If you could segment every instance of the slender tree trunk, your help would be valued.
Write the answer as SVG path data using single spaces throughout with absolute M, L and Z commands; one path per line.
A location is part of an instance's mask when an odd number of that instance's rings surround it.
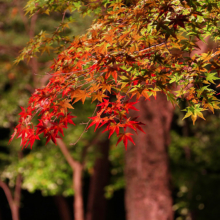
M 82 179 L 83 165 L 79 162 L 75 160 L 74 160 L 65 144 L 62 140 L 58 138 L 57 141 L 57 143 L 60 149 L 67 161 L 71 167 L 73 171 L 73 181 L 74 199 L 73 207 L 74 215 L 74 219 L 77 220 L 84 220 L 84 211 L 83 204 L 82 185 Z
M 143 126 L 146 133 L 140 133 L 134 137 L 135 145 L 129 144 L 126 154 L 125 174 L 126 182 L 126 193 L 125 200 L 126 204 L 127 220 L 173 220 L 172 201 L 170 186 L 170 176 L 169 172 L 167 148 L 169 143 L 169 133 L 173 112 L 173 107 L 166 99 L 165 95 L 158 93 L 156 101 L 153 97 L 149 100 L 142 100 L 135 106 L 139 109 L 140 121 L 147 125 Z
M 19 207 L 14 203 L 11 208 L 12 216 L 12 220 L 19 220 Z
M 74 198 L 74 204 L 73 204 L 75 220 L 84 220 L 84 210 L 83 205 L 82 188 L 82 165 L 79 163 L 77 163 L 74 168 L 73 175 L 73 180 Z
M 55 203 L 59 211 L 60 217 L 60 219 L 65 220 L 70 220 L 72 219 L 71 216 L 69 208 L 67 203 L 65 199 L 62 195 L 55 195 L 54 197 Z
M 109 180 L 109 162 L 108 158 L 109 152 L 109 139 L 106 139 L 106 140 L 100 143 L 99 144 L 99 148 L 98 152 L 100 152 L 101 156 L 96 159 L 95 163 L 93 176 L 91 178 L 87 208 L 86 220 L 105 220 L 106 218 L 106 208 L 107 204 L 106 200 L 104 196 L 104 187 L 108 184 Z
M 10 207 L 12 218 L 12 220 L 19 220 L 19 204 L 21 202 L 13 198 L 12 194 L 8 186 L 7 185 L 7 184 L 0 180 L 0 186 L 3 190 L 5 194 Z M 19 178 L 19 182 L 21 180 L 19 176 L 17 179 Z M 17 195 L 18 198 L 20 198 L 20 195 Z M 20 193 L 20 190 L 17 191 Z M 20 185 L 20 182 L 19 183 Z

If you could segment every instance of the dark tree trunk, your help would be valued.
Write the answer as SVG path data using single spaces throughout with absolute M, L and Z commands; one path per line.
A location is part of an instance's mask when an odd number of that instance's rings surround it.
M 69 209 L 68 204 L 65 199 L 62 195 L 58 195 L 54 196 L 55 203 L 58 209 L 60 215 L 60 219 L 66 220 L 70 220 L 72 219 L 71 214 Z
M 139 120 L 145 124 L 143 127 L 146 133 L 139 132 L 138 135 L 133 136 L 136 144 L 137 145 L 129 144 L 126 154 L 125 174 L 126 182 L 126 194 L 125 198 L 126 206 L 127 220 L 173 220 L 172 201 L 170 186 L 170 178 L 167 149 L 169 142 L 169 134 L 173 111 L 173 107 L 166 99 L 165 95 L 158 93 L 156 101 L 153 97 L 149 100 L 142 100 L 135 106 L 140 110 L 139 115 Z
M 106 207 L 107 203 L 105 198 L 104 195 L 104 187 L 108 184 L 109 180 L 109 163 L 108 159 L 109 149 L 109 141 L 108 139 L 98 145 L 99 148 L 98 153 L 99 151 L 101 155 L 96 160 L 94 168 L 94 173 L 91 179 L 89 194 L 87 209 L 86 220 L 105 220 L 106 218 Z

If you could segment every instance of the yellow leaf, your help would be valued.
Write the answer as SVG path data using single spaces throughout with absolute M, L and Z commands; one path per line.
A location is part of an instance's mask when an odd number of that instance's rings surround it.
M 187 118 L 192 115 L 192 112 L 190 110 L 189 113 L 188 111 L 182 120 L 185 120 L 183 119 Z
M 48 9 L 43 12 L 48 15 L 50 14 L 50 10 Z
M 199 117 L 205 120 L 206 120 L 201 112 L 199 112 L 197 113 Z
M 196 119 L 197 121 L 197 114 L 195 114 L 191 115 L 191 116 L 193 123 L 194 126 L 195 124 Z

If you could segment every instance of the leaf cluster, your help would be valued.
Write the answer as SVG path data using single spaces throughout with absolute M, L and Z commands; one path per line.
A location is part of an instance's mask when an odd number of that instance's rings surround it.
M 216 91 L 213 87 L 218 79 L 220 62 L 219 57 L 220 50 L 218 46 L 213 50 L 200 54 L 191 55 L 193 51 L 199 48 L 198 41 L 205 41 L 206 36 L 211 36 L 218 44 L 220 36 L 219 22 L 220 18 L 220 4 L 216 1 L 210 1 L 200 0 L 195 2 L 189 1 L 179 1 L 155 0 L 137 1 L 134 5 L 127 6 L 121 1 L 117 0 L 103 4 L 106 8 L 105 13 L 95 20 L 93 24 L 85 35 L 75 38 L 69 47 L 59 54 L 51 68 L 51 80 L 43 89 L 37 89 L 30 99 L 28 108 L 22 111 L 19 123 L 12 137 L 21 137 L 23 146 L 32 145 L 42 132 L 48 141 L 52 140 L 56 144 L 56 138 L 60 138 L 58 133 L 62 133 L 63 128 L 66 128 L 68 123 L 73 123 L 73 117 L 69 110 L 73 109 L 72 105 L 79 101 L 83 103 L 90 98 L 94 101 L 98 101 L 96 116 L 91 117 L 92 122 L 89 127 L 95 124 L 95 129 L 105 125 L 110 135 L 115 132 L 118 137 L 118 142 L 123 141 L 126 147 L 128 140 L 132 141 L 130 134 L 126 132 L 126 127 L 142 130 L 140 126 L 141 122 L 136 119 L 131 120 L 127 115 L 129 110 L 133 108 L 132 98 L 136 98 L 137 102 L 142 97 L 148 99 L 153 95 L 156 99 L 157 92 L 163 92 L 173 104 L 178 106 L 180 102 L 186 100 L 188 105 L 185 117 L 191 117 L 194 123 L 198 117 L 204 118 L 201 111 L 219 109 L 219 101 L 216 96 Z M 36 114 L 40 117 L 38 125 L 33 124 L 32 119 Z M 109 93 L 116 98 L 112 103 L 108 100 Z

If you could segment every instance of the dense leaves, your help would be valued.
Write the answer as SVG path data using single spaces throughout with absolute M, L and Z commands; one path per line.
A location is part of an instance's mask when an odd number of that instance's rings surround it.
M 86 34 L 73 40 L 70 46 L 61 53 L 51 67 L 51 77 L 49 83 L 43 88 L 36 90 L 30 99 L 27 110 L 22 110 L 21 117 L 13 135 L 22 138 L 21 145 L 26 146 L 33 143 L 42 132 L 47 141 L 51 140 L 56 144 L 56 138 L 60 138 L 58 132 L 62 133 L 62 129 L 67 127 L 67 123 L 73 123 L 70 111 L 73 104 L 80 101 L 83 103 L 90 98 L 94 101 L 98 101 L 95 116 L 90 117 L 91 123 L 89 127 L 95 124 L 95 130 L 106 125 L 105 131 L 109 131 L 109 137 L 115 132 L 119 138 L 117 142 L 123 141 L 126 148 L 128 140 L 133 142 L 131 135 L 125 130 L 128 128 L 143 131 L 137 118 L 131 119 L 129 115 L 129 110 L 134 108 L 132 98 L 137 100 L 143 97 L 147 100 L 151 96 L 156 97 L 157 92 L 163 92 L 174 105 L 178 105 L 182 100 L 186 100 L 188 104 L 185 117 L 191 117 L 194 123 L 198 117 L 204 118 L 202 112 L 207 109 L 213 111 L 219 108 L 219 102 L 216 96 L 216 92 L 212 86 L 218 78 L 220 62 L 219 57 L 220 52 L 218 46 L 214 50 L 192 56 L 193 51 L 199 48 L 198 41 L 203 41 L 210 35 L 218 45 L 220 29 L 218 25 L 220 18 L 220 4 L 216 1 L 210 1 L 200 0 L 195 2 L 189 1 L 161 1 L 153 0 L 140 1 L 129 6 L 124 5 L 122 1 L 117 0 L 101 5 L 106 9 L 93 24 Z M 35 116 L 40 117 L 39 124 L 34 125 L 31 119 Z M 22 59 L 30 57 L 31 49 L 29 44 L 29 53 L 22 55 Z M 110 95 L 116 97 L 115 101 L 110 101 Z M 33 53 L 38 49 L 34 46 Z

